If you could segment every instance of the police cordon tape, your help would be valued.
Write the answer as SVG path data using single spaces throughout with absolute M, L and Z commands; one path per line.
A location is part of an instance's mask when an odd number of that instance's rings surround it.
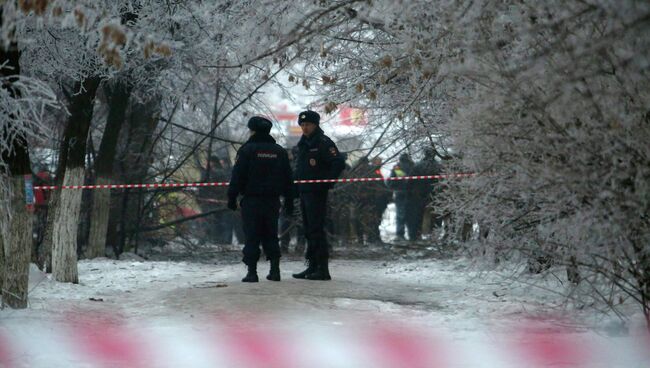
M 161 183 L 139 184 L 118 184 L 96 185 L 79 185 L 57 186 L 33 186 L 34 190 L 80 189 L 140 189 L 169 188 L 196 187 L 228 186 L 230 182 L 187 182 L 185 183 Z M 376 177 L 354 178 L 328 179 L 296 180 L 293 182 L 297 184 L 336 183 L 365 182 L 384 181 L 419 180 L 430 180 L 460 178 L 475 176 L 475 173 L 458 173 L 454 174 L 428 175 L 394 177 L 382 178 Z
M 159 318 L 150 319 L 132 318 L 128 320 L 108 314 L 88 314 L 76 309 L 58 322 L 41 321 L 27 324 L 10 323 L 0 328 L 0 367 L 132 367 L 151 368 L 182 367 L 277 368 L 352 368 L 365 367 L 392 368 L 450 368 L 473 367 L 495 368 L 546 367 L 648 367 L 649 356 L 647 335 L 615 339 L 591 333 L 577 333 L 574 328 L 561 326 L 562 321 L 524 320 L 495 330 L 481 325 L 465 325 L 459 330 L 455 328 L 435 330 L 414 324 L 366 314 L 345 317 L 340 315 L 303 318 L 292 315 L 270 316 L 251 315 L 247 313 L 209 316 L 192 315 L 190 319 Z

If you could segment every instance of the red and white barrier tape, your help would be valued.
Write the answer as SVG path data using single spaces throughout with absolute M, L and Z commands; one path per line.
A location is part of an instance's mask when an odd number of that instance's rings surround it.
M 322 368 L 345 368 L 370 367 L 393 368 L 532 367 L 647 367 L 649 356 L 646 336 L 621 339 L 603 337 L 596 334 L 582 334 L 551 324 L 521 325 L 499 331 L 484 330 L 478 326 L 475 332 L 435 331 L 400 322 L 383 321 L 371 316 L 368 320 L 336 318 L 336 325 L 317 319 L 310 320 L 290 315 L 275 319 L 253 318 L 249 316 L 208 318 L 198 317 L 191 320 L 155 319 L 128 322 L 104 315 L 86 316 L 75 311 L 68 321 L 57 323 L 42 321 L 25 325 L 13 324 L 0 328 L 0 366 L 9 368 L 30 367 L 125 367 L 160 368 L 172 367 L 295 368 L 305 367 Z
M 228 186 L 230 182 L 193 182 L 189 183 L 163 183 L 141 184 L 122 184 L 100 185 L 84 185 L 58 186 L 35 186 L 33 190 L 46 190 L 67 189 L 115 189 L 164 188 L 197 187 Z M 410 176 L 381 178 L 377 177 L 363 178 L 320 179 L 310 180 L 297 180 L 293 183 L 300 184 L 327 183 L 343 183 L 358 182 L 389 181 L 414 180 L 429 180 L 458 178 L 475 176 L 477 174 L 471 173 L 460 173 L 456 174 L 431 175 L 415 176 Z

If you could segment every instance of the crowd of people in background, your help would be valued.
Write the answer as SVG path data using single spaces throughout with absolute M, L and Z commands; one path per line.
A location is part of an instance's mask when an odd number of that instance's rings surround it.
M 363 182 L 339 183 L 332 189 L 329 204 L 329 213 L 326 230 L 333 244 L 381 244 L 387 241 L 417 241 L 440 231 L 442 224 L 442 216 L 436 212 L 434 202 L 435 194 L 440 192 L 439 180 L 388 180 L 382 173 L 383 162 L 379 156 L 370 160 L 363 156 L 355 162 L 347 165 L 340 178 L 377 178 L 382 180 Z M 416 164 L 408 154 L 402 154 L 390 172 L 389 177 L 396 177 L 420 175 L 439 175 L 442 171 L 441 166 L 436 159 L 434 149 L 426 149 L 422 158 Z M 279 235 L 283 252 L 289 251 L 292 244 L 296 244 L 292 250 L 301 254 L 305 248 L 306 240 L 299 215 L 288 217 L 281 214 L 280 218 Z M 395 203 L 396 221 L 395 236 L 382 239 L 380 231 L 385 212 L 391 202 Z M 294 157 L 289 149 L 289 158 Z
M 342 183 L 335 186 L 331 193 L 326 231 L 333 244 L 380 244 L 384 241 L 414 241 L 440 230 L 443 218 L 436 213 L 433 201 L 440 188 L 437 180 L 384 180 L 382 159 L 377 156 L 371 160 L 363 156 L 355 162 L 348 164 L 340 178 L 379 178 L 383 180 L 360 183 Z M 232 244 L 236 241 L 242 243 L 244 238 L 241 218 L 238 213 L 225 210 L 227 187 L 212 186 L 198 188 L 197 201 L 202 213 L 211 213 L 201 220 L 205 241 L 217 244 Z M 417 175 L 435 175 L 441 173 L 441 167 L 435 156 L 433 149 L 425 149 L 422 159 L 415 163 L 406 152 L 399 156 L 398 162 L 391 169 L 389 177 L 399 177 Z M 279 221 L 279 236 L 283 254 L 290 251 L 300 254 L 306 250 L 306 239 L 299 212 L 291 216 L 281 213 Z M 201 182 L 224 182 L 230 179 L 231 163 L 227 160 L 212 154 L 201 168 Z M 391 202 L 395 203 L 396 225 L 394 238 L 380 238 L 380 228 L 386 209 Z M 37 229 L 44 229 L 44 220 L 47 209 L 47 191 L 36 191 Z M 50 174 L 45 170 L 38 170 L 35 176 L 35 185 L 46 185 L 51 183 Z M 295 165 L 296 148 L 287 150 L 291 162 Z M 300 208 L 297 195 L 294 199 L 295 207 Z M 44 232 L 39 230 L 36 235 L 41 238 Z
M 386 180 L 382 172 L 383 163 L 381 157 L 375 157 L 371 160 L 363 156 L 355 162 L 347 164 L 341 178 L 380 178 L 385 180 L 359 183 L 341 183 L 333 188 L 329 202 L 330 209 L 326 228 L 328 235 L 334 244 L 381 244 L 385 241 L 416 241 L 442 230 L 442 216 L 435 211 L 434 198 L 440 190 L 439 180 Z M 241 220 L 236 213 L 225 211 L 217 211 L 204 222 L 207 241 L 222 244 L 232 244 L 234 235 L 239 242 L 244 241 Z M 425 149 L 423 157 L 415 163 L 409 154 L 405 153 L 399 156 L 398 162 L 392 167 L 389 177 L 397 177 L 440 174 L 442 170 L 434 149 Z M 299 213 L 289 216 L 281 213 L 279 221 L 279 235 L 281 248 L 284 253 L 291 251 L 299 254 L 304 252 L 307 244 Z M 203 212 L 215 211 L 224 207 L 227 189 L 223 187 L 201 187 L 199 191 L 199 202 Z M 230 165 L 214 155 L 202 171 L 201 181 L 227 181 L 230 174 Z M 380 229 L 386 209 L 391 202 L 395 204 L 396 225 L 394 238 L 381 238 Z M 286 150 L 293 165 L 294 164 L 295 148 Z M 295 197 L 295 206 L 299 209 L 299 199 Z

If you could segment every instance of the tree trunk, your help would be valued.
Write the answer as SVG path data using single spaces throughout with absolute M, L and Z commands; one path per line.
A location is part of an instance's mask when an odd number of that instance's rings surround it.
M 90 230 L 88 247 L 84 253 L 85 257 L 89 259 L 105 256 L 105 249 L 111 201 L 111 189 L 96 189 L 93 194 L 93 202 L 92 204 Z M 113 183 L 112 178 L 97 177 L 96 185 L 109 185 Z
M 144 101 L 134 101 L 131 106 L 127 122 L 128 130 L 124 136 L 124 151 L 120 154 L 119 167 L 123 180 L 129 183 L 141 182 L 146 178 L 148 169 L 151 165 L 152 137 L 159 121 L 160 107 L 160 100 L 156 95 Z M 138 210 L 142 207 L 140 202 L 141 197 L 137 200 L 133 200 L 135 196 L 126 188 L 121 197 L 121 204 L 114 211 L 121 219 L 117 222 L 119 229 L 119 244 L 114 244 L 115 256 L 131 248 L 127 238 L 132 238 L 136 235 L 134 230 L 141 226 L 143 214 Z
M 9 175 L 8 181 L 9 191 L 9 231 L 3 235 L 3 252 L 4 264 L 0 275 L 3 279 L 2 283 L 2 304 L 15 308 L 27 308 L 29 267 L 30 255 L 32 244 L 32 229 L 31 214 L 26 207 L 25 186 L 25 176 L 31 175 L 31 171 L 27 138 L 17 129 L 18 133 L 13 138 L 10 131 L 4 131 L 0 132 L 5 139 L 12 137 L 8 142 L 8 150 L 0 151 L 0 159 L 7 164 L 8 172 L 0 172 L 0 175 Z M 20 52 L 16 42 L 12 41 L 8 45 L 0 44 L 0 76 L 9 78 L 2 84 L 2 88 L 7 90 L 12 98 L 19 97 L 19 91 L 12 88 L 13 78 L 20 75 Z M 15 116 L 10 115 L 7 128 L 11 129 Z M 0 27 L 3 22 L 2 9 L 0 9 Z
M 74 189 L 63 189 L 60 194 L 60 205 L 54 221 L 52 262 L 53 277 L 56 281 L 78 283 L 77 262 L 77 252 L 76 248 L 78 223 L 81 206 L 82 191 Z M 67 168 L 64 180 L 63 185 L 82 185 L 85 171 L 84 167 Z
M 54 221 L 58 207 L 61 189 L 57 189 L 52 191 L 51 195 L 48 202 L 48 207 L 45 232 L 39 251 L 38 260 L 38 267 L 43 271 L 50 274 L 52 270 L 52 242 L 54 226 Z M 57 181 L 55 185 L 59 185 L 62 183 Z
M 74 189 L 65 189 L 61 191 L 59 202 L 59 208 L 56 212 L 54 220 L 52 262 L 53 277 L 56 281 L 78 283 L 77 264 L 77 240 L 79 217 L 81 206 L 82 191 Z M 84 181 L 86 146 L 94 105 L 95 95 L 99 82 L 99 78 L 93 77 L 84 81 L 83 85 L 83 91 L 71 97 L 69 109 L 70 113 L 69 122 L 73 137 L 70 141 L 68 151 L 61 154 L 67 154 L 67 163 L 63 181 L 63 185 L 82 185 Z M 75 91 L 82 91 L 82 87 L 78 82 L 75 86 Z
M 12 217 L 10 223 L 9 237 L 4 243 L 4 251 L 6 260 L 2 296 L 3 305 L 6 305 L 12 308 L 26 308 L 28 299 L 28 283 L 29 269 L 32 235 L 32 214 L 26 209 L 25 194 L 25 184 L 23 175 L 16 175 L 11 177 L 10 182 L 12 196 L 11 197 L 11 205 Z
M 136 128 L 134 141 L 137 154 L 137 158 L 134 166 L 136 175 L 134 179 L 138 182 L 143 182 L 147 176 L 147 172 L 152 162 L 152 152 L 153 136 L 159 122 L 160 114 L 160 99 L 156 97 L 150 99 L 141 105 L 133 105 L 137 107 L 137 112 L 132 113 L 131 119 Z M 138 230 L 142 225 L 143 219 L 145 218 L 142 191 L 139 191 L 133 208 L 135 216 L 134 221 L 129 222 L 129 231 L 127 230 L 133 245 L 137 249 Z
M 119 134 L 125 120 L 127 106 L 131 88 L 124 82 L 116 81 L 113 90 L 107 93 L 109 108 L 106 125 L 95 164 L 97 180 L 96 185 L 109 185 L 113 183 L 113 166 Z M 85 253 L 87 259 L 105 256 L 106 238 L 109 218 L 111 189 L 100 189 L 93 191 L 94 198 L 91 211 L 89 243 Z
M 45 232 L 40 249 L 40 253 L 38 257 L 39 261 L 39 268 L 47 273 L 51 273 L 52 269 L 52 255 L 54 223 L 59 207 L 61 189 L 57 189 L 52 191 L 50 198 L 48 202 L 48 207 Z M 58 155 L 58 161 L 55 173 L 54 185 L 58 186 L 62 185 L 68 158 L 67 154 L 71 140 L 73 136 L 72 126 L 68 118 L 61 143 Z
M 2 299 L 3 305 L 7 305 L 13 308 L 27 308 L 29 266 L 32 244 L 32 214 L 26 206 L 25 185 L 25 176 L 31 176 L 31 172 L 27 141 L 24 136 L 18 135 L 10 144 L 13 150 L 2 152 L 2 160 L 8 164 L 9 174 L 8 182 L 10 199 L 8 208 L 10 216 L 8 230 L 3 236 L 3 254 L 4 260 L 2 290 Z

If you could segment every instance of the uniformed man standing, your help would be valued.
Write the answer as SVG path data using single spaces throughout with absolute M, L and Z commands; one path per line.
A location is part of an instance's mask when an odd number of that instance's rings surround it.
M 280 281 L 279 259 L 281 255 L 278 238 L 278 219 L 280 207 L 279 195 L 285 198 L 284 211 L 288 214 L 293 213 L 292 186 L 292 172 L 286 151 L 269 135 L 272 125 L 271 121 L 263 117 L 256 116 L 247 121 L 252 137 L 239 149 L 232 174 L 228 192 L 228 209 L 237 210 L 237 195 L 243 195 L 241 202 L 244 237 L 243 261 L 248 267 L 247 275 L 241 281 L 246 282 L 258 282 L 257 265 L 260 255 L 260 242 L 271 265 L 267 279 L 273 281 Z
M 293 278 L 315 280 L 331 280 L 328 267 L 329 251 L 325 230 L 328 190 L 334 186 L 330 183 L 320 183 L 316 184 L 299 184 L 298 189 L 301 201 L 301 208 L 306 238 L 308 243 L 306 257 L 308 268 L 302 272 L 293 274 Z M 345 167 L 345 161 L 332 140 L 326 136 L 319 126 L 320 120 L 319 114 L 313 111 L 305 111 L 299 114 L 298 122 L 304 134 L 298 144 L 298 151 L 295 176 L 296 180 L 321 179 L 337 179 Z

